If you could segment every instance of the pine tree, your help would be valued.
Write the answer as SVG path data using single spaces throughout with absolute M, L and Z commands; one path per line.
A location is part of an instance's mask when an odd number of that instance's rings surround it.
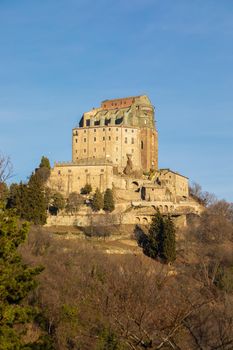
M 27 188 L 27 209 L 23 216 L 26 220 L 33 222 L 35 224 L 45 224 L 46 222 L 47 214 L 47 210 L 48 204 L 47 200 L 43 183 L 40 178 L 36 173 L 31 176 L 31 177 L 28 183 Z
M 28 324 L 32 322 L 37 313 L 35 309 L 26 304 L 24 300 L 28 293 L 35 288 L 37 284 L 34 278 L 37 275 L 42 271 L 42 267 L 30 268 L 21 262 L 21 258 L 17 250 L 19 246 L 26 238 L 28 230 L 28 224 L 19 224 L 17 219 L 9 210 L 0 212 L 0 286 L 1 284 L 0 293 L 0 349 L 32 349 L 35 344 L 37 349 L 46 349 L 40 341 L 33 343 L 25 344 L 25 339 L 22 339 L 25 333 Z
M 92 209 L 95 211 L 99 211 L 99 210 L 103 209 L 104 203 L 103 196 L 98 188 L 97 188 L 93 197 L 92 205 Z
M 91 184 L 85 184 L 85 185 L 81 190 L 81 194 L 88 194 L 92 192 L 92 188 Z
M 111 212 L 115 209 L 115 205 L 114 201 L 113 194 L 112 190 L 108 188 L 105 192 L 104 197 L 104 205 L 103 209 L 108 212 Z

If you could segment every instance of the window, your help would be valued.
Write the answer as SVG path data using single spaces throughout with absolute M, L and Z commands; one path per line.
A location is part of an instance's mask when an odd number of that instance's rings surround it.
M 101 169 L 101 172 L 104 172 L 104 169 Z
M 85 169 L 85 173 L 89 172 L 88 171 L 88 169 Z
M 58 171 L 58 175 L 61 175 L 61 171 L 59 169 Z
M 96 132 L 96 129 L 94 129 L 94 132 Z
M 111 140 L 111 136 L 109 136 L 109 140 Z
M 111 128 L 109 128 L 109 131 L 111 131 Z
M 86 142 L 86 138 L 84 138 L 84 142 Z
M 96 137 L 94 137 L 94 142 L 96 142 Z
M 116 128 L 116 131 L 118 131 L 118 128 Z
M 127 129 L 125 129 L 125 132 L 127 132 Z
M 105 141 L 105 137 L 103 137 L 103 141 Z
M 132 144 L 134 144 L 134 138 L 132 138 L 131 141 Z
M 118 162 L 118 159 L 116 157 L 116 162 Z
M 118 151 L 118 147 L 116 147 L 116 151 Z
M 86 149 L 84 149 L 84 153 L 86 153 Z
M 134 153 L 134 149 L 132 149 L 131 152 Z
M 103 131 L 105 131 L 105 128 L 103 128 Z
M 84 133 L 86 133 L 86 130 L 84 130 Z
M 78 139 L 76 138 L 75 140 L 77 144 L 78 140 Z
M 103 151 L 105 152 L 105 147 L 103 147 Z
M 134 130 L 132 128 L 132 133 L 134 133 Z
M 116 138 L 116 141 L 118 141 L 118 135 Z
M 94 152 L 96 152 L 96 148 L 94 148 Z
M 141 141 L 141 149 L 143 149 L 143 141 Z
M 77 150 L 74 152 L 77 153 Z
M 71 173 L 71 171 L 72 170 L 68 169 L 68 173 Z
M 125 137 L 125 142 L 127 145 L 127 137 Z

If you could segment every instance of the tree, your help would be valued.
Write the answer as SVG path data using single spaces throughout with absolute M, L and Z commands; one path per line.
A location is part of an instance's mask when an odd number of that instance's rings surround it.
M 175 231 L 175 227 L 170 217 L 163 218 L 160 212 L 158 210 L 153 218 L 151 226 L 150 226 L 148 238 L 144 245 L 144 253 L 154 259 L 160 257 L 164 262 L 168 263 L 174 261 L 176 257 L 176 250 Z
M 65 200 L 62 194 L 58 192 L 53 192 L 50 198 L 51 202 L 51 203 L 49 207 L 49 210 L 51 214 L 55 215 L 61 210 L 65 208 Z
M 159 243 L 159 254 L 162 259 L 167 263 L 169 263 L 175 261 L 176 257 L 176 245 L 175 232 L 175 228 L 174 224 L 169 216 L 164 219 L 163 220 L 163 230 L 161 233 L 161 240 Z
M 41 161 L 39 167 L 41 168 L 45 167 L 43 168 L 48 168 L 50 171 L 51 167 L 50 162 L 48 158 L 44 156 L 42 156 Z
M 1 154 L 0 155 L 0 183 L 4 183 L 5 182 L 12 176 L 13 168 L 11 161 L 9 156 L 5 156 Z
M 34 321 L 33 320 L 37 314 L 37 310 L 28 305 L 24 301 L 30 291 L 31 291 L 35 288 L 37 284 L 34 277 L 40 273 L 43 269 L 39 267 L 30 268 L 23 264 L 17 249 L 21 243 L 25 241 L 28 231 L 28 225 L 25 223 L 20 225 L 16 217 L 9 210 L 0 212 L 0 283 L 1 287 L 0 292 L 0 339 L 1 349 L 32 349 L 35 344 L 37 349 L 45 348 L 38 338 L 34 343 L 27 344 L 23 338 L 27 332 L 27 326 Z
M 81 194 L 88 194 L 92 192 L 92 188 L 91 184 L 86 184 L 81 190 Z
M 0 184 L 0 209 L 5 207 L 6 203 L 7 203 L 7 199 L 9 192 L 7 185 L 3 182 L 1 183 Z
M 73 193 L 70 193 L 68 198 L 67 200 L 66 211 L 71 213 L 72 215 L 75 211 L 76 213 L 79 209 L 81 204 L 83 204 L 84 201 L 81 195 L 76 192 L 71 192 Z
M 99 210 L 103 209 L 104 203 L 103 196 L 98 188 L 97 188 L 93 197 L 92 205 L 92 209 L 95 211 L 99 211 Z
M 104 197 L 104 205 L 103 209 L 108 212 L 111 212 L 115 209 L 115 205 L 114 201 L 113 194 L 112 190 L 108 188 L 105 192 Z

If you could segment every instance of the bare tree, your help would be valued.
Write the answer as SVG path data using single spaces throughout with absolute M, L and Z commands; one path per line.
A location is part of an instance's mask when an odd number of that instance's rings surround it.
M 4 183 L 5 182 L 11 177 L 12 177 L 13 169 L 12 163 L 9 156 L 5 156 L 2 154 L 0 154 L 0 183 Z

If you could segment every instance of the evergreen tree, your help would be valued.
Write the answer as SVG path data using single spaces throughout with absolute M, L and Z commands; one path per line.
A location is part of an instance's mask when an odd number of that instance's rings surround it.
M 19 225 L 17 218 L 9 210 L 0 212 L 0 287 L 0 349 L 9 350 L 33 349 L 34 347 L 38 349 L 45 349 L 42 342 L 39 340 L 33 343 L 28 344 L 24 343 L 26 338 L 22 339 L 25 334 L 28 324 L 32 322 L 37 313 L 35 309 L 26 304 L 24 300 L 28 293 L 36 287 L 36 283 L 34 276 L 38 275 L 42 270 L 42 267 L 30 268 L 21 262 L 21 258 L 17 250 L 19 246 L 26 238 L 28 230 L 28 224 L 23 224 Z
M 39 167 L 41 168 L 45 167 L 44 168 L 50 169 L 49 170 L 51 169 L 50 162 L 48 158 L 44 156 L 42 156 L 41 161 Z
M 160 212 L 158 210 L 157 212 L 153 218 L 152 221 L 151 225 L 149 230 L 148 239 L 145 245 L 144 246 L 144 253 L 154 259 L 158 257 L 159 251 L 161 248 L 161 243 L 163 228 L 163 218 Z
M 92 205 L 92 209 L 95 211 L 99 211 L 99 210 L 103 209 L 104 203 L 103 196 L 98 188 L 97 188 L 93 197 Z
M 175 227 L 170 217 L 168 217 L 164 219 L 163 228 L 163 234 L 161 238 L 161 247 L 159 253 L 160 257 L 167 263 L 169 263 L 175 261 L 176 257 L 176 246 L 175 231 Z
M 47 214 L 47 210 L 48 204 L 44 187 L 43 183 L 40 177 L 36 175 L 38 174 L 33 174 L 30 179 L 28 183 L 27 190 L 27 208 L 23 216 L 23 218 L 34 223 L 35 224 L 45 224 L 46 222 Z
M 170 217 L 163 218 L 163 217 L 158 210 L 153 219 L 149 231 L 148 238 L 144 246 L 144 253 L 154 259 L 160 257 L 164 262 L 168 263 L 174 261 L 176 257 L 176 250 L 175 231 L 175 227 Z
M 108 188 L 105 192 L 104 197 L 104 205 L 103 209 L 108 212 L 112 212 L 115 208 L 115 204 L 113 196 L 113 192 L 112 190 Z

